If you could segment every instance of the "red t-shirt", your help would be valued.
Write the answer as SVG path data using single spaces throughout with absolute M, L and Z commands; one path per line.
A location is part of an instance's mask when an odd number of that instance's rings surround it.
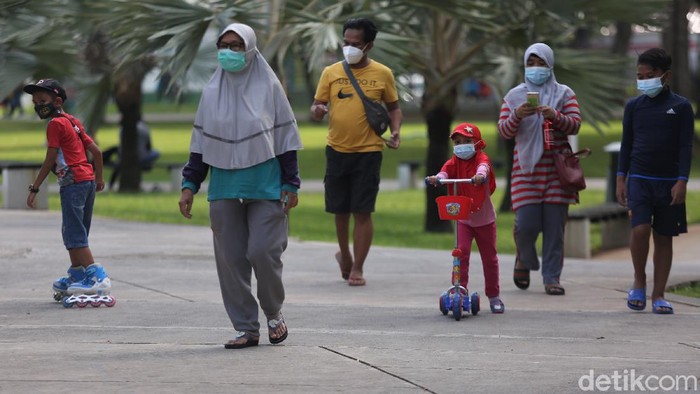
M 57 160 L 57 170 L 63 166 L 67 166 L 72 174 L 74 182 L 81 182 L 95 179 L 92 165 L 88 162 L 86 154 L 86 148 L 94 141 L 84 132 L 84 128 L 79 120 L 66 113 L 62 113 L 61 115 L 54 117 L 48 122 L 47 129 L 47 142 L 49 148 L 55 148 L 59 149 L 59 154 Z M 65 171 L 59 171 L 57 174 L 60 183 Z M 78 128 L 79 132 L 72 126 L 71 119 Z

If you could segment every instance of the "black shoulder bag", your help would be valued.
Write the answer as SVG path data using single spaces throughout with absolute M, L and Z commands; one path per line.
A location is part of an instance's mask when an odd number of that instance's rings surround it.
M 372 101 L 366 97 L 366 96 L 359 86 L 347 62 L 343 60 L 343 66 L 349 79 L 359 96 L 362 100 L 368 123 L 378 136 L 382 136 L 389 127 L 391 119 L 387 110 L 381 103 Z

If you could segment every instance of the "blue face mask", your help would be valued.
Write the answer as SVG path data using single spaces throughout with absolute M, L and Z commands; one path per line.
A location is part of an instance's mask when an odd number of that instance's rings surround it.
M 461 159 L 467 160 L 473 157 L 476 153 L 474 144 L 462 144 L 453 146 L 453 151 L 456 156 Z
M 551 76 L 551 70 L 546 67 L 525 67 L 525 78 L 530 82 L 534 84 L 539 86 L 544 84 Z
M 660 77 L 642 80 L 637 80 L 637 89 L 649 97 L 652 98 L 656 96 L 661 92 L 663 88 L 663 84 L 661 80 L 661 76 Z
M 246 64 L 245 53 L 233 51 L 229 49 L 220 49 L 218 53 L 217 57 L 220 64 L 223 69 L 230 72 L 236 72 L 242 70 Z

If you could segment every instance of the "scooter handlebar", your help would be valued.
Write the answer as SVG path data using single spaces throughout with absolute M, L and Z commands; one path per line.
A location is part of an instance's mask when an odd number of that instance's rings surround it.
M 438 178 L 437 180 L 439 184 L 445 185 L 446 184 L 467 183 L 473 183 L 473 181 L 471 178 L 457 179 L 440 179 Z M 429 177 L 426 177 L 424 181 L 426 185 L 432 185 L 429 181 Z

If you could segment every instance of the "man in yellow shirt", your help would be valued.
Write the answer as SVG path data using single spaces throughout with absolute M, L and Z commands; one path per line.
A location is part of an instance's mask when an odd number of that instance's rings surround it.
M 371 245 L 373 236 L 373 225 L 371 217 L 379 188 L 382 153 L 385 144 L 391 149 L 398 149 L 400 142 L 399 136 L 402 114 L 398 104 L 398 96 L 393 75 L 389 68 L 367 57 L 377 34 L 377 29 L 373 22 L 365 18 L 356 18 L 346 21 L 343 27 L 344 45 L 343 49 L 344 57 L 363 92 L 371 101 L 383 101 L 389 111 L 391 136 L 387 141 L 376 134 L 367 121 L 362 101 L 349 79 L 343 67 L 343 62 L 338 62 L 325 68 L 320 78 L 311 109 L 312 120 L 321 121 L 330 110 L 326 152 L 325 199 L 326 212 L 335 214 L 336 232 L 340 250 L 336 254 L 343 278 L 348 280 L 350 286 L 364 286 L 363 266 Z M 349 248 L 349 226 L 351 213 L 355 222 L 353 234 L 353 253 Z

